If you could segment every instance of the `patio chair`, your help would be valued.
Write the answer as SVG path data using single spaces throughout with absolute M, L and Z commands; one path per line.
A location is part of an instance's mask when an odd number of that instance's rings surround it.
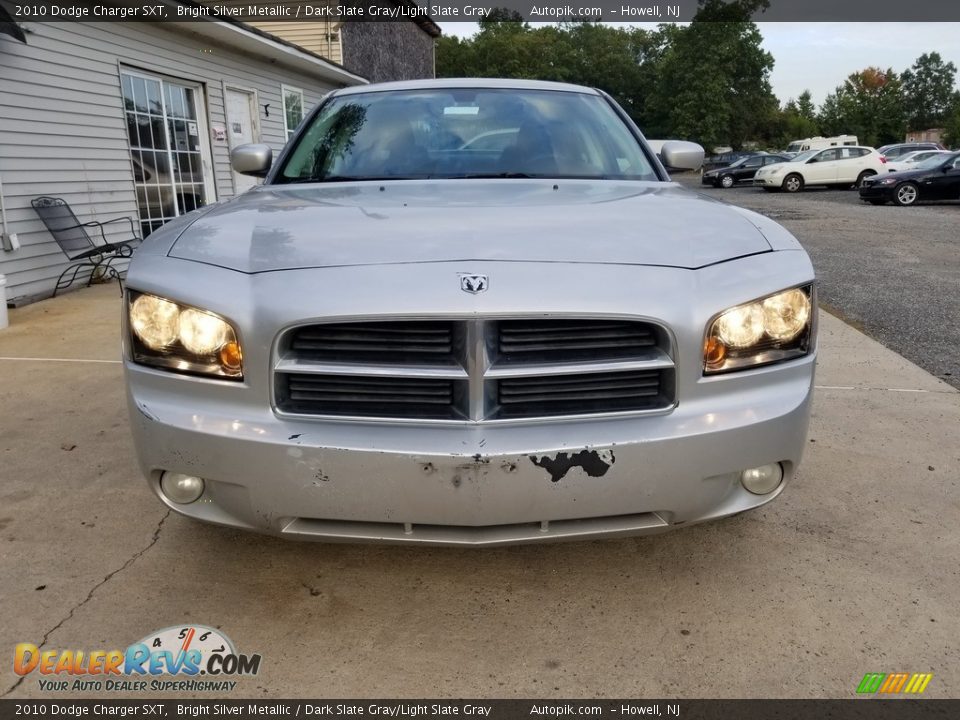
M 60 198 L 43 196 L 32 199 L 31 204 L 55 240 L 72 264 L 63 271 L 57 281 L 53 294 L 72 285 L 81 271 L 89 267 L 88 287 L 95 280 L 117 279 L 123 294 L 121 272 L 111 264 L 118 259 L 131 257 L 134 243 L 143 242 L 136 232 L 133 219 L 129 217 L 119 217 L 108 220 L 80 223 L 67 202 Z M 107 242 L 104 226 L 125 220 L 130 226 L 130 239 L 120 242 Z M 100 231 L 102 244 L 95 243 L 86 230 L 93 227 Z

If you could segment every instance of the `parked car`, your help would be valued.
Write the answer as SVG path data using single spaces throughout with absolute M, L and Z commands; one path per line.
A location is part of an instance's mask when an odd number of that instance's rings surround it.
M 875 149 L 861 146 L 853 146 L 808 151 L 797 156 L 788 161 L 761 168 L 754 177 L 754 184 L 768 191 L 798 192 L 811 185 L 844 186 L 861 185 L 865 179 L 882 172 L 886 161 Z
M 885 145 L 877 149 L 878 152 L 889 160 L 897 160 L 909 153 L 922 150 L 944 150 L 945 148 L 938 143 L 930 142 L 911 142 L 909 143 L 900 143 Z
M 124 364 L 132 431 L 141 469 L 161 503 L 190 518 L 292 538 L 427 544 L 486 545 L 659 532 L 756 508 L 777 497 L 795 474 L 805 446 L 816 356 L 816 298 L 812 263 L 794 236 L 767 217 L 698 196 L 672 181 L 628 116 L 608 95 L 595 89 L 538 81 L 446 78 L 335 89 L 310 113 L 274 163 L 269 145 L 240 146 L 231 152 L 234 169 L 266 180 L 241 196 L 180 217 L 153 233 L 134 257 L 125 285 Z M 488 152 L 433 142 L 434 133 L 469 138 L 509 127 L 519 129 L 509 147 Z M 673 167 L 699 168 L 704 150 L 693 143 L 665 142 L 660 154 Z
M 919 151 L 914 151 L 900 156 L 896 161 L 887 161 L 886 166 L 888 172 L 898 172 L 915 169 L 918 164 L 932 157 L 949 155 L 950 151 L 940 150 L 923 150 Z
M 702 178 L 702 183 L 716 187 L 730 188 L 737 184 L 750 183 L 758 170 L 762 167 L 789 160 L 790 159 L 782 155 L 755 155 L 742 158 L 726 167 L 719 168 L 703 173 Z
M 859 191 L 860 199 L 878 206 L 889 202 L 902 206 L 910 206 L 922 201 L 960 199 L 960 151 L 932 157 L 919 164 L 916 169 L 870 178 L 861 186 Z
M 762 151 L 730 151 L 707 157 L 704 161 L 702 170 L 707 171 L 728 166 L 741 159 L 767 154 Z

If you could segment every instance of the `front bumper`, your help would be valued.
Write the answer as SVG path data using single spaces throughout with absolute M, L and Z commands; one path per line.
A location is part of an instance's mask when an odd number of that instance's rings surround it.
M 661 532 L 674 527 L 723 517 L 759 506 L 776 497 L 793 475 L 805 446 L 816 356 L 724 377 L 704 379 L 703 396 L 658 415 L 498 426 L 483 423 L 442 426 L 280 419 L 267 407 L 254 409 L 224 399 L 223 384 L 189 378 L 126 363 L 131 424 L 142 469 L 156 495 L 174 510 L 195 519 L 292 538 L 453 545 L 492 545 L 589 537 L 606 537 Z M 171 504 L 158 489 L 162 470 L 198 475 L 207 481 L 204 496 L 190 505 Z M 784 483 L 769 495 L 755 496 L 742 488 L 738 477 L 742 469 L 777 462 L 784 466 Z
M 861 200 L 878 200 L 880 199 L 888 201 L 892 200 L 894 195 L 895 185 L 882 185 L 874 184 L 861 186 L 859 189 L 859 196 Z
M 753 181 L 753 185 L 763 187 L 781 187 L 783 180 L 783 178 L 779 176 L 772 176 L 760 177 L 754 176 Z

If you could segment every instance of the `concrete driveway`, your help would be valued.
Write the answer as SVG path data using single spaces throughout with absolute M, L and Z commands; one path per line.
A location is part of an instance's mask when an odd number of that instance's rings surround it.
M 926 697 L 960 696 L 960 403 L 958 392 L 830 315 L 821 317 L 821 359 L 809 450 L 797 479 L 778 501 L 752 514 L 649 538 L 481 550 L 437 549 L 301 544 L 203 526 L 166 512 L 138 476 L 128 431 L 118 350 L 119 295 L 112 285 L 87 289 L 11 312 L 11 327 L 0 332 L 0 649 L 0 692 L 10 697 L 85 697 L 41 692 L 34 674 L 19 683 L 10 663 L 15 642 L 62 649 L 120 649 L 159 628 L 190 622 L 221 626 L 242 652 L 263 654 L 261 675 L 240 681 L 235 697 L 851 697 L 865 672 L 933 672 Z

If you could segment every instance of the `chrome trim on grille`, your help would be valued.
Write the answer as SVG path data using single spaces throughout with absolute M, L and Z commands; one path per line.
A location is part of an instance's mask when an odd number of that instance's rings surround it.
M 352 318 L 302 324 L 282 330 L 275 341 L 271 398 L 274 411 L 279 416 L 300 419 L 334 419 L 339 421 L 461 424 L 560 421 L 669 413 L 676 405 L 675 344 L 668 328 L 644 318 L 562 317 L 535 317 L 477 318 Z M 446 380 L 458 389 L 446 415 L 425 417 L 386 412 L 378 414 L 343 412 L 339 405 L 324 409 L 321 402 L 311 411 L 307 402 L 290 400 L 289 387 L 295 377 L 301 391 L 316 379 L 317 387 L 324 387 L 322 377 L 339 377 L 353 387 L 378 379 L 386 389 L 393 378 L 400 393 L 408 393 L 403 384 L 407 379 L 411 394 L 427 379 Z M 405 323 L 415 334 L 424 326 L 449 328 L 450 357 L 424 362 L 413 358 L 408 365 L 392 356 L 378 357 L 372 365 L 366 350 L 353 358 L 346 352 L 300 353 L 293 338 L 324 336 L 324 326 L 333 326 L 327 337 L 351 337 L 352 326 L 368 323 L 379 330 L 394 322 L 401 334 Z M 585 412 L 572 411 L 577 399 L 555 403 L 553 407 L 563 406 L 565 412 L 549 412 L 552 403 L 544 395 L 541 412 L 536 412 L 536 399 L 530 406 L 530 415 L 504 411 L 499 402 L 501 381 L 516 387 L 527 381 L 550 385 L 551 376 L 559 383 L 574 382 L 595 405 Z M 629 396 L 603 410 L 604 393 L 590 393 L 591 375 L 604 375 L 594 381 L 635 388 L 632 407 Z M 521 328 L 526 353 L 501 353 L 501 323 Z M 628 382 L 639 374 L 652 380 L 655 394 Z M 583 327 L 584 337 L 565 345 L 565 337 L 575 333 Z M 360 407 L 377 404 L 366 398 L 356 398 Z M 315 395 L 329 402 L 336 394 L 327 392 Z M 582 376 L 582 382 L 562 376 Z M 388 355 L 392 350 L 385 346 L 381 352 Z M 590 330 L 591 322 L 603 327 Z M 510 340 L 515 341 L 518 334 L 515 329 Z M 541 331 L 545 340 L 535 337 Z

